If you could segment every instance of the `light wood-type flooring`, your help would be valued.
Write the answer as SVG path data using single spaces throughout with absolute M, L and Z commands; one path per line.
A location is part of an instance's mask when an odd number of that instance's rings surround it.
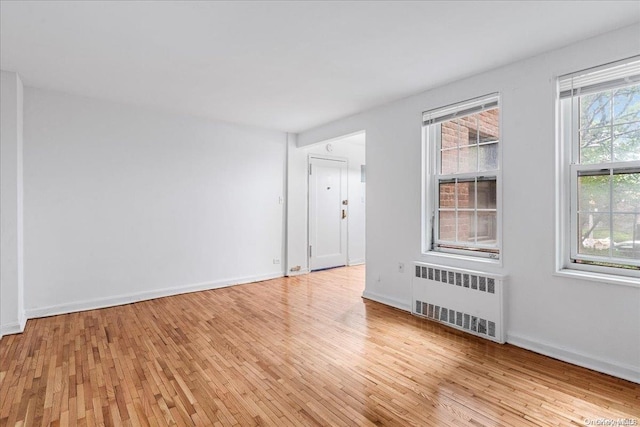
M 508 345 L 498 345 L 360 297 L 364 286 L 364 266 L 334 270 L 152 300 L 116 307 L 30 320 L 23 334 L 6 336 L 0 342 L 0 426 L 80 425 L 131 426 L 201 425 L 234 426 L 268 425 L 281 426 L 326 425 L 339 426 L 395 425 L 402 426 L 469 426 L 586 425 L 601 420 L 630 420 L 640 424 L 640 386 Z

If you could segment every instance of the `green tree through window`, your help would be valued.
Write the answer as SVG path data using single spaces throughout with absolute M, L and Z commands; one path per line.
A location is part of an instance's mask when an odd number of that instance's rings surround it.
M 578 164 L 600 166 L 579 171 L 577 175 L 578 198 L 577 202 L 579 254 L 603 257 L 603 262 L 617 264 L 615 259 L 626 258 L 640 260 L 640 171 L 634 163 L 640 159 L 640 84 L 580 96 L 578 101 L 579 109 L 579 129 Z

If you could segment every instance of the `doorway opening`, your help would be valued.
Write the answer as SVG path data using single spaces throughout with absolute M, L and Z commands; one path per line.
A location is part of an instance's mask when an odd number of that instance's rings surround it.
M 366 195 L 366 141 L 364 131 L 314 145 L 306 149 L 308 153 L 308 241 L 309 245 L 308 258 L 309 271 L 315 271 L 344 266 L 365 264 L 365 217 Z

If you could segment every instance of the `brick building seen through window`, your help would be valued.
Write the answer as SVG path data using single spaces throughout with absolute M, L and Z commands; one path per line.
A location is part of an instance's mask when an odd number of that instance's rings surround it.
M 495 108 L 443 122 L 440 127 L 440 160 L 438 188 L 438 233 L 439 247 L 464 248 L 466 243 L 492 246 L 497 244 L 497 208 L 496 203 L 497 185 L 495 173 L 498 167 L 499 119 L 499 108 Z M 487 252 L 497 252 L 488 248 Z M 484 177 L 482 172 L 489 172 Z

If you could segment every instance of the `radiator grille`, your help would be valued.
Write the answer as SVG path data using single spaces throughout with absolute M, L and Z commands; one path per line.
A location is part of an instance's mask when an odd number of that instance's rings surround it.
M 421 301 L 416 300 L 416 314 L 418 314 L 437 321 L 454 325 L 469 332 L 473 332 L 480 335 L 485 335 L 489 337 L 496 338 L 496 326 L 495 322 L 474 316 L 469 314 Z
M 424 267 L 416 266 L 416 277 L 423 278 L 453 285 L 461 286 L 482 292 L 495 293 L 495 278 L 475 274 L 449 271 L 449 270 L 430 267 Z
M 414 314 L 436 321 L 497 342 L 504 342 L 503 333 L 504 329 L 502 300 L 505 278 L 498 275 L 416 262 L 413 286 Z

